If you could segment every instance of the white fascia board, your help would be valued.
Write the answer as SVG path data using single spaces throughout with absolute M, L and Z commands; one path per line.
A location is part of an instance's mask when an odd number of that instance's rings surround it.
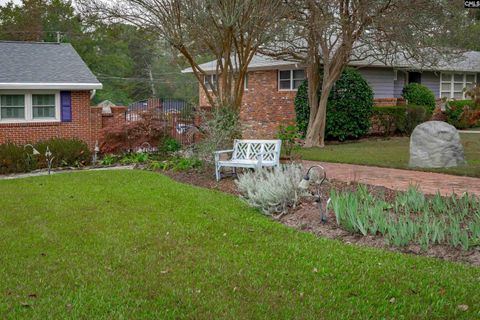
M 60 90 L 85 90 L 102 89 L 103 85 L 100 83 L 0 83 L 0 89 L 4 89 L 13 90 L 17 89 L 21 90 L 30 89 L 37 89 Z

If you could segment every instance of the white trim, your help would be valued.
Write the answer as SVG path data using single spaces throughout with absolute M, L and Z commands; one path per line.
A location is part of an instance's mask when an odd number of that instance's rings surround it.
M 294 71 L 302 70 L 305 74 L 305 70 L 301 68 L 298 68 L 294 69 L 277 69 L 277 80 L 278 84 L 277 87 L 278 91 L 284 92 L 289 91 L 296 91 L 299 89 L 295 88 L 294 87 L 294 80 L 301 80 L 299 79 L 294 79 L 293 74 Z M 290 76 L 288 80 L 290 80 L 290 87 L 291 88 L 287 89 L 280 88 L 280 80 L 281 82 L 280 75 L 281 71 L 288 71 L 290 72 Z M 282 81 L 286 81 L 288 79 L 282 79 Z M 304 81 L 307 78 L 303 78 Z
M 450 95 L 445 97 L 449 99 L 454 99 L 455 93 L 459 93 L 459 90 L 455 91 L 455 84 L 462 84 L 462 99 L 465 99 L 465 92 L 464 90 L 467 86 L 467 75 L 473 75 L 474 77 L 473 84 L 475 85 L 477 82 L 477 73 L 471 72 L 441 72 L 440 75 L 440 79 L 439 98 L 443 98 L 442 93 L 450 93 L 448 94 Z M 455 75 L 459 75 L 460 73 L 462 76 L 462 81 L 455 81 Z M 442 88 L 444 84 L 446 85 L 450 85 L 450 90 L 448 91 L 442 90 Z M 451 78 L 450 80 L 443 80 L 444 75 L 445 75 L 448 74 L 452 77 Z
M 7 124 L 28 123 L 61 122 L 61 115 L 60 108 L 61 110 L 60 95 L 59 91 L 34 91 L 0 91 L 0 95 L 23 95 L 25 100 L 25 107 L 24 111 L 25 117 L 24 119 L 1 119 L 1 111 L 0 114 L 0 124 Z M 33 104 L 32 95 L 36 94 L 55 94 L 55 118 L 41 118 L 33 119 Z M 0 107 L 1 110 L 1 104 Z
M 85 90 L 102 89 L 103 85 L 100 83 L 0 83 L 0 89 L 12 90 L 16 89 L 25 90 L 43 89 L 56 90 Z

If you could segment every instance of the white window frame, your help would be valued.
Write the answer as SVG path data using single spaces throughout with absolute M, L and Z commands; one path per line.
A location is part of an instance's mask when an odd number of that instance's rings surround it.
M 278 91 L 295 91 L 299 90 L 293 87 L 294 80 L 300 80 L 298 79 L 294 79 L 293 76 L 293 72 L 295 71 L 302 70 L 305 74 L 305 69 L 281 69 L 277 70 L 277 77 L 278 87 Z M 280 88 L 280 83 L 281 79 L 280 78 L 280 73 L 283 71 L 288 71 L 290 72 L 290 76 L 289 78 L 290 82 L 290 86 L 289 89 L 286 89 Z M 282 81 L 286 81 L 288 79 L 282 79 Z M 305 80 L 306 78 L 306 77 L 302 79 Z
M 212 87 L 217 85 L 218 78 L 217 74 L 206 74 L 204 77 L 204 84 L 209 92 L 213 90 Z M 215 77 L 215 81 L 214 79 Z
M 0 124 L 5 123 L 33 123 L 56 122 L 61 122 L 60 101 L 60 91 L 47 91 L 39 90 L 27 91 L 7 90 L 9 91 L 0 90 L 0 95 L 23 95 L 25 103 L 25 119 L 2 119 L 0 111 Z M 33 119 L 33 105 L 32 96 L 37 94 L 41 95 L 46 94 L 55 94 L 55 118 L 41 118 Z M 1 98 L 0 100 L 0 109 L 1 107 Z
M 471 76 L 472 75 L 474 76 L 474 80 L 473 84 L 474 86 L 477 82 L 477 73 L 473 73 L 469 72 L 465 73 L 459 72 L 442 72 L 440 75 L 440 86 L 439 90 L 440 98 L 442 98 L 446 96 L 442 93 L 444 93 L 448 92 L 442 90 L 443 85 L 450 85 L 450 90 L 448 91 L 449 95 L 445 97 L 449 99 L 454 99 L 454 97 L 455 93 L 459 93 L 459 91 L 455 91 L 455 84 L 462 84 L 462 99 L 465 99 L 465 92 L 464 90 L 467 86 L 467 80 L 466 82 L 467 75 Z M 462 74 L 462 81 L 455 81 L 455 75 L 460 75 L 458 74 Z M 448 80 L 444 80 L 444 75 L 448 75 L 446 74 L 451 75 L 451 80 L 447 81 Z
M 244 82 L 244 91 L 248 91 L 249 89 L 248 84 L 249 86 L 249 73 L 247 72 L 245 73 Z

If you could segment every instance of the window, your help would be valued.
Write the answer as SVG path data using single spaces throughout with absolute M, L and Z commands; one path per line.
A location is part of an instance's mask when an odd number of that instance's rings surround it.
M 13 92 L 2 91 L 0 94 L 0 122 L 18 122 L 53 121 L 60 121 L 60 92 L 45 92 L 39 91 L 27 92 L 20 94 Z
M 210 75 L 206 75 L 204 78 L 204 83 L 207 88 L 209 91 L 216 86 L 217 80 L 217 76 L 216 74 L 212 74 Z
M 305 79 L 305 71 L 303 70 L 279 70 L 279 90 L 297 90 L 300 85 L 302 84 Z
M 1 110 L 0 115 L 0 119 L 25 119 L 25 95 L 1 95 L 0 102 L 0 108 Z
M 249 74 L 247 73 L 245 74 L 244 83 L 244 90 L 248 90 L 248 86 Z
M 33 117 L 34 119 L 43 118 L 55 118 L 55 94 L 33 94 L 32 97 L 32 103 Z
M 440 97 L 446 97 L 450 99 L 465 99 L 464 88 L 470 88 L 476 84 L 476 74 L 462 73 L 441 73 L 440 92 Z

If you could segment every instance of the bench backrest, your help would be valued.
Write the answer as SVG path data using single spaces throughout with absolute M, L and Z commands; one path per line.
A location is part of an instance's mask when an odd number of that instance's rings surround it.
M 258 153 L 265 153 L 262 161 L 272 161 L 278 163 L 280 156 L 281 140 L 238 140 L 237 138 L 234 142 L 234 151 L 232 156 L 232 160 L 257 160 Z

